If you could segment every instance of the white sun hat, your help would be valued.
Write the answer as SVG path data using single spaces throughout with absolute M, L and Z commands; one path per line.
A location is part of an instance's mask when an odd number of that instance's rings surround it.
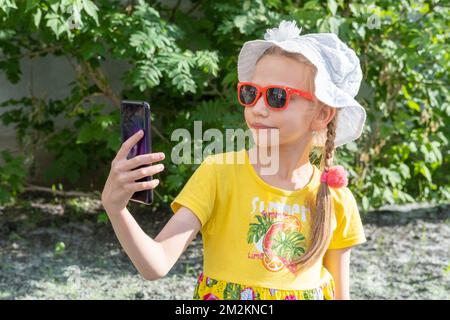
M 345 44 L 333 33 L 313 33 L 299 36 L 301 31 L 296 25 L 296 21 L 282 21 L 278 28 L 267 29 L 263 40 L 256 40 L 245 42 L 239 54 L 237 67 L 239 81 L 251 81 L 258 58 L 270 47 L 275 45 L 286 51 L 301 54 L 311 62 L 317 69 L 314 82 L 316 98 L 331 107 L 340 108 L 336 130 L 335 148 L 359 138 L 366 118 L 366 113 L 364 109 L 354 98 L 357 94 L 362 80 L 362 73 L 359 60 L 354 51 Z M 315 137 L 313 145 L 323 146 L 325 142 L 324 135 L 326 128 L 319 137 Z

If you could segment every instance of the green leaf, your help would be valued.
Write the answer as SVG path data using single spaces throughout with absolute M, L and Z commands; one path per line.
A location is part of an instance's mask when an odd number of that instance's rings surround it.
M 219 63 L 219 61 L 217 52 L 213 52 L 200 50 L 201 51 L 197 51 L 195 55 L 195 59 L 199 67 L 202 68 L 205 73 L 209 73 L 215 75 L 213 76 L 217 76 L 217 73 L 219 69 L 218 61 Z
M 362 199 L 362 206 L 364 211 L 368 211 L 370 207 L 370 205 L 369 198 L 365 196 Z
M 34 22 L 34 26 L 35 24 L 36 28 L 38 28 L 41 20 L 42 14 L 42 12 L 40 8 L 38 9 L 37 9 L 35 14 L 33 16 Z
M 118 131 L 114 131 L 114 132 L 108 135 L 107 140 L 107 148 L 113 151 L 117 151 L 120 147 L 122 143 L 121 139 L 120 134 Z
M 50 28 L 57 37 L 58 35 L 58 16 L 54 14 L 46 14 L 47 22 L 46 26 Z
M 328 20 L 329 25 L 330 27 L 330 31 L 333 33 L 337 35 L 339 34 L 339 28 L 343 21 L 345 20 L 341 19 L 337 19 L 336 17 L 330 17 Z
M 405 179 L 409 179 L 411 177 L 410 172 L 410 170 L 408 166 L 404 163 L 400 163 L 398 167 L 400 173 L 403 177 Z
M 419 171 L 427 180 L 428 181 L 431 183 L 432 181 L 431 174 L 427 166 L 423 163 L 422 164 L 420 167 L 420 169 Z
M 400 184 L 401 180 L 399 173 L 393 170 L 389 170 L 388 173 L 388 178 L 391 185 L 394 186 L 398 184 Z
M 100 56 L 104 57 L 106 53 L 105 49 L 104 48 L 101 43 L 97 42 L 87 42 L 82 45 L 80 50 L 84 59 L 88 60 L 92 58 L 97 58 L 95 57 Z
M 17 9 L 17 7 L 15 3 L 15 1 L 11 0 L 0 0 L 0 9 L 8 15 L 10 14 L 11 9 Z
M 28 12 L 34 9 L 39 3 L 39 1 L 33 0 L 27 0 L 26 5 L 25 12 Z M 2 0 L 1 2 L 0 0 L 0 6 L 1 4 Z
M 104 224 L 108 223 L 109 219 L 108 216 L 106 212 L 104 212 L 100 213 L 97 217 L 97 223 L 100 224 Z
M 409 108 L 415 111 L 416 111 L 420 112 L 421 110 L 420 106 L 419 105 L 419 104 L 412 100 L 407 100 L 407 104 Z
M 383 198 L 387 203 L 391 204 L 395 203 L 395 202 L 392 191 L 390 188 L 385 188 L 383 192 Z
M 327 3 L 328 4 L 328 8 L 332 14 L 332 15 L 336 15 L 337 9 L 337 4 L 335 0 L 328 0 Z
M 358 150 L 357 145 L 355 142 L 350 142 L 346 144 L 345 145 L 346 149 L 350 151 L 351 152 L 356 152 Z
M 411 96 L 409 94 L 405 85 L 402 85 L 402 89 L 403 95 L 404 95 L 406 99 L 410 100 L 411 98 Z
M 247 21 L 247 17 L 244 15 L 239 15 L 241 16 L 236 16 L 234 19 L 234 25 L 239 29 L 241 33 L 245 33 L 244 27 L 246 26 Z
M 319 6 L 320 8 L 320 4 L 318 0 L 309 0 L 311 1 L 307 1 L 303 6 L 303 9 L 306 10 L 316 10 Z
M 441 149 L 441 146 L 439 142 L 435 141 L 432 142 L 427 145 L 427 146 L 431 152 L 434 156 L 435 161 L 432 162 L 437 162 L 438 164 L 442 164 L 443 162 L 443 157 L 440 147 Z
M 79 133 L 76 142 L 78 144 L 85 144 L 91 141 L 96 138 L 95 137 L 97 132 L 97 129 L 95 125 L 91 124 L 88 124 L 83 127 L 82 128 Z
M 95 3 L 89 0 L 83 0 L 83 7 L 87 14 L 94 19 L 97 25 L 99 25 L 98 16 L 97 14 L 98 8 L 95 4 Z

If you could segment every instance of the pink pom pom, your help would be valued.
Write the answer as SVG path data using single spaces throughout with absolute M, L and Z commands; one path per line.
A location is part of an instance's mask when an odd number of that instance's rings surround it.
M 320 181 L 323 182 L 327 183 L 330 187 L 335 188 L 345 187 L 348 184 L 347 173 L 343 166 L 339 165 L 336 166 L 332 167 L 331 167 L 328 172 L 324 171 L 321 176 Z

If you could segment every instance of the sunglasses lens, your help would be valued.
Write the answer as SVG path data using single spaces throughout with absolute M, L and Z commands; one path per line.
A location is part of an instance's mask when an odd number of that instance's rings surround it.
M 267 101 L 270 106 L 274 108 L 281 108 L 285 106 L 287 94 L 285 90 L 281 88 L 271 88 L 267 90 Z
M 249 85 L 242 85 L 240 88 L 239 97 L 240 95 L 240 100 L 245 104 L 251 104 L 255 101 L 257 94 L 257 88 L 253 86 Z

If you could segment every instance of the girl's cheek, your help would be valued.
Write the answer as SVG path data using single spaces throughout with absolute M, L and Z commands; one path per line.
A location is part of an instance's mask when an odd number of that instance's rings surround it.
M 246 107 L 244 110 L 244 118 L 248 126 L 248 122 L 250 118 L 249 119 L 248 112 L 249 112 Z
M 245 107 L 244 112 L 244 118 L 247 124 L 248 125 L 251 121 L 253 117 L 252 116 L 251 112 L 252 112 L 250 107 Z

